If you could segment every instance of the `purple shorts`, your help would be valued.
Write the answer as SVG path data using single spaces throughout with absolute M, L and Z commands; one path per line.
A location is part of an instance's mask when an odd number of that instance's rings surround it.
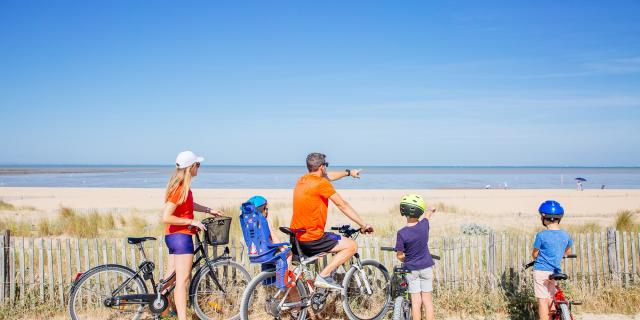
M 194 254 L 194 247 L 192 237 L 191 235 L 180 233 L 175 233 L 173 234 L 165 235 L 165 242 L 168 248 L 169 254 Z

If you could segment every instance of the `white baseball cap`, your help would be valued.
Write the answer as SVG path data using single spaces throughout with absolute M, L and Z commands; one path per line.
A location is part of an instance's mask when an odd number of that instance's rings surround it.
M 177 167 L 181 169 L 190 167 L 192 165 L 197 162 L 201 162 L 205 159 L 202 157 L 200 157 L 191 151 L 184 151 L 179 153 L 176 159 L 176 163 Z

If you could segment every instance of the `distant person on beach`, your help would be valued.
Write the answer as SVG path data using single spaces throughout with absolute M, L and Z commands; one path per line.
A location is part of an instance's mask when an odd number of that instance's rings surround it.
M 556 292 L 555 281 L 548 278 L 552 273 L 561 273 L 561 262 L 564 257 L 571 253 L 572 240 L 569 234 L 560 228 L 559 224 L 564 214 L 564 210 L 558 202 L 550 200 L 541 204 L 539 211 L 542 223 L 547 229 L 537 233 L 533 245 L 532 257 L 535 261 L 533 269 L 534 294 L 538 301 L 539 320 L 549 320 L 549 309 L 551 305 L 552 299 Z
M 412 319 L 421 319 L 422 305 L 424 305 L 426 312 L 426 320 L 434 320 L 434 310 L 432 294 L 433 288 L 433 267 L 434 263 L 428 247 L 430 225 L 429 220 L 431 216 L 437 209 L 431 208 L 425 211 L 425 201 L 421 196 L 413 194 L 409 194 L 402 197 L 400 203 L 400 214 L 406 218 L 407 224 L 397 232 L 397 238 L 395 248 L 398 260 L 404 263 L 405 268 L 411 270 L 411 274 L 407 274 L 408 290 L 411 297 Z M 420 219 L 424 213 L 424 218 Z
M 337 234 L 325 232 L 328 209 L 328 200 L 332 201 L 342 213 L 358 225 L 363 233 L 373 233 L 373 227 L 365 222 L 351 206 L 351 205 L 336 192 L 331 182 L 349 176 L 358 179 L 360 170 L 347 170 L 340 172 L 327 172 L 328 163 L 324 154 L 318 153 L 312 153 L 307 156 L 306 162 L 308 173 L 304 175 L 298 180 L 294 190 L 293 199 L 293 214 L 290 225 L 290 229 L 305 229 L 304 233 L 297 235 L 301 249 L 305 255 L 311 256 L 323 253 L 336 253 L 333 258 L 322 271 L 318 273 L 314 282 L 314 286 L 334 290 L 342 290 L 341 286 L 331 277 L 331 273 L 338 267 L 350 259 L 357 250 L 356 242 L 348 238 L 343 238 Z
M 199 167 L 204 158 L 196 156 L 192 151 L 185 151 L 178 154 L 176 161 L 176 167 L 166 187 L 165 200 L 162 217 L 162 221 L 165 225 L 165 242 L 169 250 L 168 269 L 165 275 L 165 279 L 175 271 L 176 275 L 175 279 L 174 302 L 178 319 L 187 320 L 187 289 L 191 274 L 194 250 L 194 246 L 192 236 L 200 229 L 206 229 L 200 221 L 194 218 L 194 211 L 203 212 L 216 216 L 220 216 L 224 213 L 199 204 L 194 202 L 190 186 L 192 177 L 197 176 Z M 196 227 L 190 230 L 190 226 Z

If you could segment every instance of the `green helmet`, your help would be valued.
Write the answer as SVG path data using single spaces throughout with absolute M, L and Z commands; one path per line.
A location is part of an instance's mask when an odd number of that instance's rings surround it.
M 418 218 L 424 213 L 425 209 L 425 203 L 424 199 L 420 196 L 415 194 L 408 194 L 401 197 L 400 207 L 400 211 L 401 215 L 413 218 Z

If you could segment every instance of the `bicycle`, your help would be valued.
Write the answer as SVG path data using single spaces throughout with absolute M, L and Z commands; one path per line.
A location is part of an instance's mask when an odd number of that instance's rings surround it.
M 561 288 L 558 283 L 558 281 L 568 280 L 567 274 L 555 272 L 549 276 L 549 280 L 554 280 L 554 283 L 556 291 L 555 295 L 552 298 L 552 302 L 550 306 L 549 313 L 550 320 L 574 320 L 571 310 L 573 305 L 581 305 L 581 302 L 570 301 L 566 298 Z M 535 261 L 532 261 L 524 265 L 525 270 L 531 267 L 535 264 Z M 573 254 L 570 254 L 562 258 L 577 258 L 577 255 Z
M 78 273 L 70 289 L 69 310 L 72 320 L 78 320 L 88 318 L 95 319 L 97 314 L 101 319 L 141 319 L 146 305 L 148 306 L 154 319 L 159 319 L 160 314 L 168 307 L 168 297 L 175 288 L 175 271 L 167 279 L 161 279 L 156 284 L 153 273 L 155 264 L 147 259 L 143 245 L 144 241 L 157 240 L 153 237 L 128 237 L 128 243 L 136 246 L 143 260 L 135 271 L 125 265 L 109 264 L 97 266 L 83 273 Z M 204 243 L 200 239 L 199 232 L 196 232 L 193 270 L 195 270 L 189 289 L 189 302 L 194 308 L 196 315 L 201 319 L 237 319 L 239 308 L 237 304 L 244 288 L 251 278 L 248 272 L 239 264 L 233 261 L 229 254 L 229 248 L 225 247 L 222 255 L 212 259 L 206 254 Z M 208 218 L 201 221 L 211 231 L 225 219 L 229 224 L 230 218 Z M 226 242 L 210 240 L 217 235 L 205 234 L 207 243 L 215 246 L 228 243 L 228 235 Z M 154 292 L 149 293 L 146 283 L 148 279 Z
M 392 320 L 408 320 L 412 319 L 411 306 L 411 301 L 410 296 L 407 290 L 408 284 L 405 276 L 412 271 L 404 267 L 406 266 L 402 262 L 400 265 L 394 266 L 392 279 L 391 280 L 391 285 L 390 296 L 393 301 L 393 309 Z M 381 251 L 389 251 L 396 252 L 396 249 L 392 247 L 381 247 Z M 434 260 L 440 260 L 440 257 L 436 255 L 431 255 Z
M 277 288 L 272 280 L 276 277 L 276 270 L 270 270 L 262 272 L 253 278 L 244 292 L 241 303 L 240 316 L 242 320 L 271 318 L 276 319 L 292 319 L 301 320 L 306 319 L 308 308 L 317 314 L 324 309 L 330 291 L 312 286 L 316 275 L 309 268 L 309 264 L 326 255 L 325 253 L 320 254 L 309 257 L 303 254 L 296 236 L 305 233 L 303 229 L 294 230 L 284 227 L 279 227 L 280 231 L 288 235 L 293 246 L 293 270 L 287 273 L 287 286 L 283 289 Z M 332 274 L 333 277 L 346 271 L 342 284 L 341 296 L 344 310 L 349 319 L 364 320 L 378 320 L 384 316 L 390 303 L 388 292 L 389 275 L 386 268 L 376 260 L 361 260 L 359 254 L 355 253 L 351 259 L 348 271 L 342 266 Z M 356 239 L 361 229 L 354 229 L 348 225 L 330 228 L 337 231 L 344 237 Z

